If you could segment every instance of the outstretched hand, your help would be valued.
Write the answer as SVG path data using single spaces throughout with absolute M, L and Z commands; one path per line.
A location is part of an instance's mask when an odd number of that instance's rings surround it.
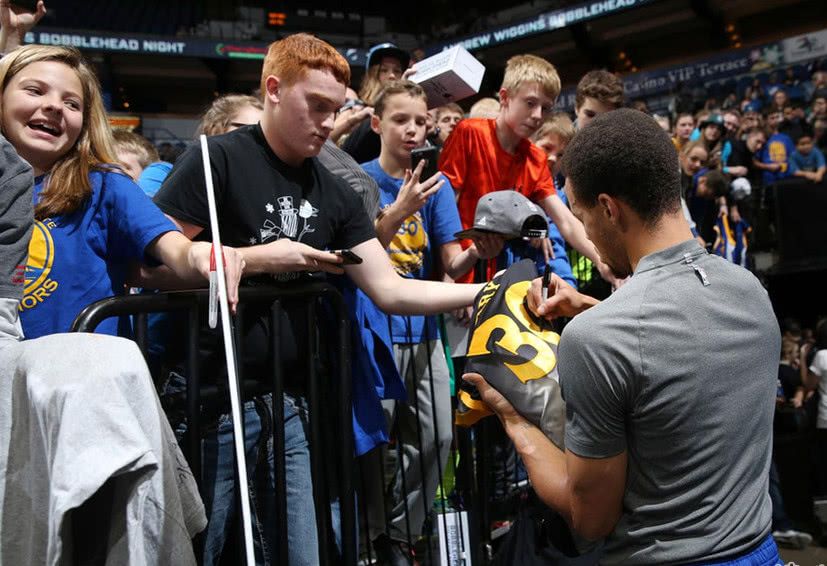
M 555 259 L 555 256 L 551 240 L 547 237 L 539 237 L 537 238 L 531 238 L 527 241 L 531 247 L 540 250 L 543 255 L 544 263 L 548 263 L 549 259 Z
M 415 63 L 414 65 L 412 65 L 404 71 L 401 77 L 401 80 L 411 80 L 411 78 L 417 71 Z
M 343 261 L 341 257 L 333 253 L 317 249 L 302 243 L 283 238 L 276 241 L 266 244 L 270 253 L 271 273 L 304 271 L 317 272 L 325 272 L 333 274 L 340 274 L 344 273 L 341 266 Z
M 432 176 L 420 182 L 420 177 L 425 165 L 425 160 L 421 160 L 413 170 L 406 170 L 403 184 L 400 189 L 395 201 L 392 206 L 400 212 L 399 217 L 404 219 L 414 214 L 418 211 L 427 203 L 428 199 L 438 191 L 443 185 L 445 181 L 439 177 L 442 175 L 438 172 Z
M 222 246 L 228 302 L 231 312 L 236 314 L 239 297 L 238 291 L 245 266 L 245 261 L 240 251 L 228 246 Z M 193 242 L 189 249 L 188 260 L 191 268 L 199 272 L 205 279 L 209 279 L 212 264 L 211 255 L 213 245 L 209 242 Z
M 26 33 L 32 29 L 45 15 L 47 11 L 43 0 L 38 0 L 35 12 L 31 12 L 12 3 L 11 0 L 0 0 L 0 49 L 4 54 L 16 48 L 21 44 Z
M 477 258 L 485 260 L 495 258 L 500 254 L 505 244 L 505 238 L 499 234 L 489 233 L 476 233 L 470 237 L 473 241 L 473 245 Z

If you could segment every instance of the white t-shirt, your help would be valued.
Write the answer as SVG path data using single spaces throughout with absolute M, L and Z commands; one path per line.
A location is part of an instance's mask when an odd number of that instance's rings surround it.
M 820 397 L 818 409 L 817 424 L 817 429 L 827 429 L 827 349 L 821 349 L 815 355 L 809 368 L 810 372 L 819 377 L 819 383 L 818 388 Z

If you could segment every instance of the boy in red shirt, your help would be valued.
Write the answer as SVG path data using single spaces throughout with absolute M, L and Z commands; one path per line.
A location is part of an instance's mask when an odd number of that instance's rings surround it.
M 479 198 L 492 191 L 514 189 L 540 205 L 557 226 L 565 239 L 582 254 L 594 261 L 603 277 L 611 282 L 614 278 L 609 268 L 600 260 L 598 252 L 586 235 L 582 225 L 558 196 L 546 162 L 546 154 L 529 140 L 550 113 L 560 92 L 560 79 L 553 65 L 545 60 L 534 55 L 517 55 L 508 61 L 503 82 L 499 94 L 501 105 L 496 119 L 466 119 L 458 124 L 446 142 L 440 157 L 439 170 L 447 177 L 454 188 L 461 221 L 465 230 L 473 225 L 474 214 Z M 551 244 L 546 237 L 536 243 L 543 248 L 545 257 L 551 257 Z M 490 262 L 488 278 L 492 277 L 496 266 Z M 469 274 L 458 281 L 470 281 L 473 275 Z M 471 242 L 463 241 L 463 247 L 468 247 Z

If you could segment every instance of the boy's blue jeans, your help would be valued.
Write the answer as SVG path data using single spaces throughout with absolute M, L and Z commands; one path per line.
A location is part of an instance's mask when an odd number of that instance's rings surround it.
M 309 448 L 306 434 L 307 408 L 302 398 L 284 395 L 285 479 L 287 502 L 287 533 L 289 566 L 317 565 L 319 561 L 318 544 Z M 275 470 L 272 431 L 273 422 L 272 395 L 268 394 L 244 403 L 245 443 L 256 565 L 274 564 L 276 560 L 278 535 L 275 531 Z M 232 420 L 230 414 L 221 414 L 214 427 L 208 429 L 202 440 L 202 475 L 201 492 L 209 522 L 205 532 L 203 564 L 207 566 L 217 565 L 232 527 L 236 509 L 235 461 Z M 167 393 L 183 391 L 185 380 L 175 375 L 166 389 Z M 186 422 L 176 426 L 176 435 L 181 439 L 186 429 Z

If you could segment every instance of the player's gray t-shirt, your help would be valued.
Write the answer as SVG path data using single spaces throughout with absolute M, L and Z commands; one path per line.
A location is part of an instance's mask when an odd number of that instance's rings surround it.
M 780 335 L 767 293 L 749 271 L 705 252 L 693 239 L 642 258 L 632 278 L 606 301 L 575 317 L 563 332 L 559 348 L 559 369 L 562 392 L 567 403 L 566 448 L 581 457 L 608 458 L 627 450 L 628 464 L 622 516 L 605 545 L 604 564 L 672 564 L 731 557 L 748 551 L 760 543 L 770 530 L 771 512 L 768 484 Z

